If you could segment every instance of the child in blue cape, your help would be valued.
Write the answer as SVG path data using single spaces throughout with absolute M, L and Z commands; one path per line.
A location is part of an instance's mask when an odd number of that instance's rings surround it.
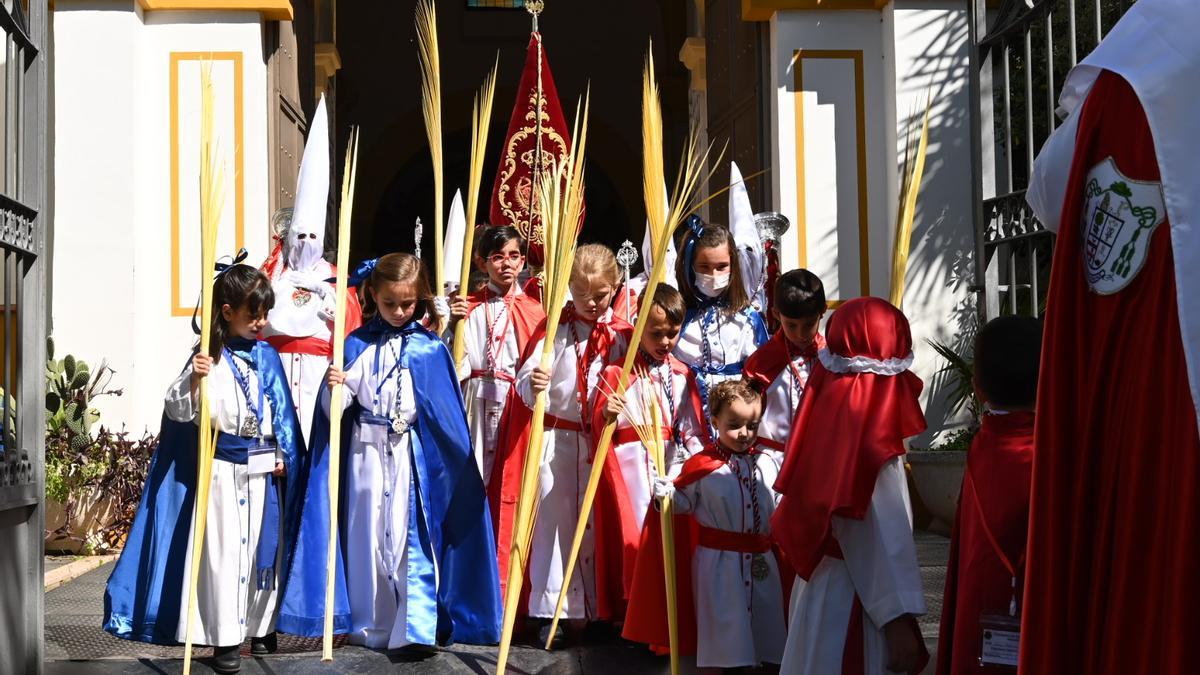
M 347 338 L 344 367 L 330 366 L 326 384 L 345 384 L 340 500 L 340 530 L 334 615 L 335 633 L 349 633 L 351 642 L 379 649 L 458 642 L 489 644 L 499 640 L 500 602 L 492 529 L 482 480 L 473 457 L 463 403 L 452 359 L 436 335 L 421 325 L 421 320 L 434 312 L 433 295 L 420 260 L 410 254 L 392 253 L 360 266 L 355 279 L 363 282 L 376 315 Z M 309 636 L 321 635 L 323 627 L 328 531 L 328 422 L 330 399 L 328 387 L 321 396 L 312 431 L 313 465 L 292 569 L 279 623 L 282 631 Z
M 211 347 L 208 353 L 197 353 L 167 391 L 159 445 L 152 460 L 141 501 L 123 552 L 108 581 L 105 597 L 105 630 L 121 638 L 170 645 L 185 641 L 188 572 L 192 555 L 201 555 L 192 638 L 196 644 L 213 645 L 216 672 L 231 673 L 240 669 L 239 645 L 249 636 L 254 653 L 273 652 L 279 597 L 277 580 L 285 567 L 299 507 L 299 485 L 304 475 L 302 438 L 277 352 L 266 343 L 255 340 L 275 299 L 269 279 L 253 267 L 236 263 L 221 272 L 215 281 Z M 201 547 L 192 542 L 197 471 L 197 426 L 199 380 L 207 376 L 212 427 L 219 432 L 213 464 L 206 529 Z

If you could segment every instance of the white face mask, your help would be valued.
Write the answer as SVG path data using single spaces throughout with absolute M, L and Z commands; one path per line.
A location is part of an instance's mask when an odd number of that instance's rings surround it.
M 728 271 L 724 273 L 711 275 L 699 273 L 695 273 L 695 288 L 702 294 L 710 298 L 717 298 L 728 288 L 731 275 Z

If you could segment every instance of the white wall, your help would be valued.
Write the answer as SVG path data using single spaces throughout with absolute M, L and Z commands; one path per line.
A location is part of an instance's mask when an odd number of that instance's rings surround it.
M 925 405 L 931 431 L 921 442 L 945 425 L 945 383 L 935 374 L 943 365 L 925 339 L 954 343 L 957 336 L 970 340 L 969 257 L 973 247 L 969 111 L 967 10 L 954 0 L 900 0 L 879 11 L 779 11 L 771 21 L 772 184 L 774 206 L 794 223 L 781 245 L 783 269 L 798 266 L 797 101 L 803 101 L 804 165 L 807 265 L 826 282 L 831 299 L 844 300 L 864 294 L 888 297 L 901 161 L 909 121 L 927 89 L 933 93 L 929 149 L 917 211 L 907 275 L 904 308 L 912 324 L 917 359 L 914 369 L 926 382 Z M 846 128 L 856 122 L 852 60 L 793 59 L 795 50 L 862 51 L 866 130 L 869 288 L 861 288 L 859 277 L 856 134 Z M 804 67 L 802 95 L 795 92 L 795 68 Z
M 890 254 L 888 235 L 896 189 L 880 150 L 894 145 L 893 111 L 886 96 L 882 25 L 879 11 L 808 11 L 778 12 L 772 20 L 771 40 L 772 124 L 776 141 L 772 149 L 774 206 L 794 223 L 780 245 L 785 270 L 800 264 L 797 142 L 795 70 L 803 67 L 805 214 L 807 264 L 831 282 L 830 300 L 847 299 L 865 294 L 886 295 Z M 857 111 L 858 97 L 852 58 L 794 58 L 795 51 L 862 51 L 863 76 L 862 102 L 865 118 L 867 242 L 860 240 Z M 861 284 L 860 253 L 865 243 L 868 260 L 868 286 Z
M 967 290 L 972 281 L 973 236 L 971 182 L 968 12 L 964 3 L 947 0 L 898 0 L 884 14 L 891 13 L 894 28 L 897 137 L 897 158 L 902 156 L 909 119 L 923 113 L 926 94 L 932 94 L 928 151 L 917 207 L 906 278 L 904 304 L 917 344 L 915 369 L 926 382 L 926 413 L 931 431 L 954 424 L 957 420 L 947 420 L 945 400 L 950 385 L 937 372 L 945 363 L 923 340 L 941 341 L 962 350 L 970 347 L 974 334 L 974 298 Z
M 267 252 L 268 195 L 266 81 L 260 15 L 252 12 L 141 12 L 135 2 L 104 3 L 58 0 L 54 18 L 55 80 L 55 162 L 52 326 L 58 357 L 70 352 L 94 364 L 105 358 L 117 372 L 112 385 L 125 390 L 124 397 L 98 400 L 103 425 L 119 428 L 123 422 L 132 433 L 157 429 L 165 389 L 181 367 L 194 340 L 189 317 L 172 315 L 170 52 L 240 52 L 242 61 L 243 171 L 234 177 L 234 121 L 233 68 L 228 62 L 214 62 L 218 140 L 229 162 L 221 248 L 232 253 L 237 181 L 242 181 L 244 236 L 252 264 L 259 264 Z M 195 142 L 198 132 L 198 66 L 189 61 L 179 66 L 179 139 L 180 241 L 178 264 L 181 305 L 193 305 L 200 272 L 194 195 L 198 181 Z

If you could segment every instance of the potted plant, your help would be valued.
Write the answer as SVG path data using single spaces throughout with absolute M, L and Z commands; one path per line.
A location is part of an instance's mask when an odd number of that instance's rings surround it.
M 99 421 L 99 413 L 91 404 L 100 396 L 121 395 L 122 391 L 107 389 L 114 373 L 104 362 L 92 373 L 87 363 L 71 355 L 55 360 L 53 339 L 47 339 L 48 360 L 46 366 L 47 391 L 45 403 L 47 414 L 45 468 L 46 480 L 46 550 L 90 553 L 110 549 L 125 537 L 120 528 L 123 513 L 128 510 L 129 484 L 136 482 L 136 492 L 132 497 L 135 508 L 148 462 L 148 452 L 154 445 L 152 437 L 135 442 L 127 440 L 124 432 L 114 433 L 103 428 L 93 437 L 92 427 Z
M 948 433 L 938 442 L 926 449 L 910 448 L 906 457 L 917 498 L 932 518 L 925 529 L 938 534 L 949 535 L 953 525 L 966 462 L 967 450 L 979 426 L 981 406 L 974 393 L 972 361 L 956 352 L 948 345 L 927 340 L 928 344 L 948 363 L 938 373 L 946 375 L 952 387 L 949 399 L 949 411 L 952 416 L 966 407 L 971 418 L 967 426 Z

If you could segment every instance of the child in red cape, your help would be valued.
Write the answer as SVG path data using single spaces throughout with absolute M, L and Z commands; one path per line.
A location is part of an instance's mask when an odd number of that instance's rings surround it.
M 610 305 L 619 277 L 614 253 L 600 244 L 587 244 L 577 248 L 569 282 L 571 298 L 551 336 L 554 345 L 553 360 L 548 370 L 539 365 L 547 331 L 543 325 L 531 340 L 516 379 L 516 391 L 523 405 L 514 405 L 501 424 L 500 447 L 488 497 L 498 506 L 497 549 L 502 591 L 528 594 L 520 605 L 528 617 L 545 620 L 546 634 L 538 636 L 543 645 L 547 640 L 549 618 L 553 615 L 562 585 L 569 584 L 561 618 L 576 632 L 588 621 L 619 618 L 624 609 L 620 520 L 611 490 L 600 489 L 573 575 L 565 580 L 565 567 L 590 474 L 594 440 L 591 434 L 591 395 L 604 368 L 623 359 L 633 333 L 631 325 L 613 315 Z M 534 400 L 540 391 L 546 392 L 542 465 L 539 476 L 539 504 L 532 532 L 524 589 L 506 588 L 514 522 Z
M 825 346 L 824 337 L 819 333 L 820 322 L 826 311 L 826 298 L 821 280 L 807 269 L 794 269 L 780 276 L 775 283 L 772 315 L 781 328 L 746 360 L 742 376 L 763 398 L 763 416 L 759 431 L 759 445 L 781 453 L 792 432 L 792 426 L 803 392 L 819 350 Z
M 821 351 L 804 395 L 775 488 L 783 495 L 771 521 L 772 535 L 804 583 L 796 583 L 792 593 L 787 646 L 780 671 L 795 675 L 863 674 L 880 675 L 888 671 L 918 673 L 928 659 L 915 618 L 925 611 L 903 463 L 903 439 L 923 431 L 926 425 L 918 400 L 922 381 L 908 370 L 913 360 L 910 326 L 902 313 L 882 299 L 866 297 L 848 301 L 831 316 L 826 333 L 827 348 Z
M 497 456 L 502 453 L 499 447 L 499 428 L 506 413 L 514 408 L 516 372 L 537 328 L 546 318 L 540 303 L 522 291 L 516 277 L 525 264 L 524 242 L 516 228 L 509 226 L 486 227 L 478 238 L 474 258 L 476 267 L 487 273 L 488 281 L 484 287 L 466 296 L 451 295 L 451 327 L 460 320 L 466 320 L 465 334 L 466 344 L 463 360 L 456 365 L 463 389 L 475 457 L 485 486 L 490 485 Z
M 681 294 L 669 285 L 659 284 L 649 304 L 640 296 L 635 303 L 651 312 L 642 336 L 635 368 L 623 395 L 619 394 L 621 366 L 613 364 L 604 370 L 592 409 L 592 435 L 598 439 L 605 426 L 617 419 L 611 450 L 605 458 L 604 484 L 611 488 L 619 508 L 624 549 L 623 581 L 627 599 L 631 587 L 643 524 L 650 509 L 656 467 L 633 424 L 643 428 L 651 424 L 643 412 L 656 399 L 664 425 L 661 430 L 668 467 L 677 467 L 687 457 L 704 447 L 699 435 L 707 432 L 698 419 L 699 399 L 690 370 L 672 354 L 684 319 L 685 307 Z
M 1023 588 L 1017 583 L 1023 579 L 1034 439 L 1034 409 L 1038 381 L 1041 339 L 1041 321 L 1030 317 L 1007 316 L 991 320 L 977 335 L 974 352 L 974 383 L 978 398 L 989 407 L 970 449 L 951 542 L 938 646 L 938 675 L 963 675 L 995 672 L 991 665 L 1016 665 L 1015 652 L 1010 662 L 981 651 L 983 632 L 1017 634 L 997 627 L 996 619 L 1019 622 L 1018 602 Z M 981 656 L 988 661 L 988 666 L 980 664 Z
M 778 474 L 780 455 L 757 448 L 756 439 L 761 412 L 760 398 L 744 381 L 732 380 L 717 384 L 709 394 L 711 422 L 717 433 L 717 441 L 685 461 L 677 479 L 655 478 L 655 497 L 670 500 L 679 516 L 675 518 L 678 602 L 681 655 L 695 653 L 697 668 L 703 673 L 715 673 L 724 668 L 744 668 L 779 663 L 786 638 L 783 593 L 778 565 L 771 551 L 769 524 L 777 499 L 770 486 Z M 624 629 L 625 638 L 652 645 L 658 652 L 668 645 L 660 519 L 648 518 Z

